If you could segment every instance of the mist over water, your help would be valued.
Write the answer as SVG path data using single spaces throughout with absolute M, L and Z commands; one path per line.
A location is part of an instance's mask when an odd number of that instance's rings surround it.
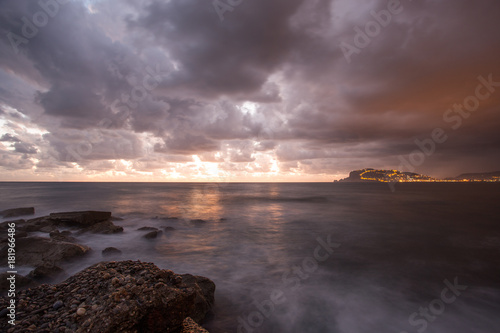
M 282 183 L 222 184 L 182 183 L 0 183 L 0 210 L 14 207 L 35 206 L 38 217 L 60 211 L 89 210 L 106 210 L 125 220 L 113 222 L 124 227 L 124 233 L 113 235 L 86 234 L 77 236 L 79 243 L 91 246 L 94 252 L 63 267 L 70 275 L 101 260 L 143 260 L 180 273 L 189 273 L 209 277 L 217 284 L 215 314 L 203 325 L 211 332 L 329 332 L 341 333 L 362 332 L 498 332 L 500 325 L 500 278 L 500 233 L 498 200 L 500 193 L 498 184 L 470 184 L 454 183 L 398 184 L 394 193 L 384 184 Z M 176 228 L 155 240 L 143 240 L 144 231 L 136 230 L 143 226 Z M 450 290 L 444 294 L 449 303 L 441 301 L 443 289 L 448 287 L 445 281 L 468 287 L 454 294 Z M 122 256 L 102 258 L 101 251 L 110 245 L 123 251 Z M 419 314 L 420 308 L 430 308 L 426 315 Z M 417 312 L 411 324 L 408 317 Z M 198 218 L 207 222 L 191 222 Z

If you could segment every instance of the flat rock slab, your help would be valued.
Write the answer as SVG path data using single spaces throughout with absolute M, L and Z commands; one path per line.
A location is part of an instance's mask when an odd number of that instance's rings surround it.
M 34 207 L 25 207 L 21 208 L 17 208 L 0 211 L 0 216 L 4 217 L 2 218 L 7 218 L 20 216 L 29 215 L 34 215 L 35 211 Z
M 38 267 L 36 266 L 55 265 L 60 262 L 79 256 L 83 255 L 89 251 L 89 247 L 82 245 L 73 243 L 56 241 L 48 238 L 38 237 L 24 237 L 16 240 L 16 264 Z M 3 249 L 0 252 L 2 266 L 7 264 L 7 249 Z
M 71 224 L 75 224 L 81 226 L 91 226 L 97 223 L 106 221 L 111 218 L 111 212 L 97 211 L 78 211 L 76 212 L 69 212 L 51 213 L 49 216 L 50 219 L 59 223 Z
M 121 332 L 180 332 L 186 325 L 195 328 L 193 321 L 185 319 L 189 317 L 197 321 L 201 320 L 213 305 L 215 285 L 208 278 L 193 276 L 184 278 L 168 270 L 162 270 L 153 264 L 136 261 L 123 261 L 121 262 L 104 262 L 94 265 L 55 285 L 43 285 L 27 290 L 20 291 L 17 296 L 16 319 L 15 332 L 28 332 L 30 327 L 38 328 L 42 327 L 48 332 L 71 330 L 75 332 L 98 332 L 102 333 Z M 7 332 L 12 326 L 5 320 L 0 320 L 0 331 Z M 8 297 L 1 297 L 0 308 L 6 308 L 9 301 Z

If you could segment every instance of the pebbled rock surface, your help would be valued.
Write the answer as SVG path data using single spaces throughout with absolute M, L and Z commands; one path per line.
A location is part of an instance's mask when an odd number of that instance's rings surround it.
M 209 332 L 197 324 L 192 318 L 188 317 L 184 320 L 182 327 L 182 329 L 181 333 L 209 333 Z
M 52 332 L 56 333 L 67 332 L 98 332 L 102 333 L 121 332 L 207 332 L 193 325 L 193 321 L 185 318 L 190 317 L 199 322 L 213 306 L 215 285 L 207 278 L 195 276 L 178 275 L 169 270 L 162 270 L 153 264 L 136 261 L 123 261 L 121 262 L 104 262 L 96 264 L 78 273 L 61 283 L 54 285 L 41 285 L 36 288 L 20 291 L 17 298 L 16 326 L 10 326 L 5 319 L 0 321 L 0 332 Z M 3 296 L 0 300 L 0 308 L 5 308 L 9 299 Z

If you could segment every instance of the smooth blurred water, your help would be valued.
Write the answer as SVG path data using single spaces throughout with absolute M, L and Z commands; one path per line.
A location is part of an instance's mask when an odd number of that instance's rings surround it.
M 220 183 L 0 183 L 0 209 L 34 205 L 38 217 L 56 211 L 105 210 L 125 219 L 114 223 L 124 226 L 124 233 L 115 235 L 83 235 L 78 237 L 80 243 L 90 245 L 94 250 L 90 255 L 62 267 L 71 274 L 102 259 L 101 250 L 109 246 L 120 248 L 124 254 L 112 260 L 138 259 L 151 262 L 179 273 L 190 273 L 210 277 L 217 285 L 215 315 L 203 325 L 212 332 L 254 332 L 462 332 L 498 332 L 500 325 L 500 239 L 499 210 L 500 186 L 496 184 L 433 183 L 397 184 L 394 194 L 386 184 L 312 183 L 256 183 L 248 184 Z M 438 303 L 446 281 L 454 282 L 468 287 L 449 304 Z M 175 231 L 163 233 L 159 239 L 152 241 L 141 238 L 145 232 L 137 231 L 140 226 L 175 227 Z M 416 315 L 412 327 L 408 317 L 432 304 L 435 314 Z M 328 240 L 339 245 L 329 253 L 319 244 Z M 192 219 L 204 219 L 207 223 L 191 223 Z

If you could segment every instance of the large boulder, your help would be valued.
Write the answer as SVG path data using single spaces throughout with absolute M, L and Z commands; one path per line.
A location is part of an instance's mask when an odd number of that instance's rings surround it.
M 65 274 L 66 275 L 64 270 L 61 268 L 57 266 L 51 265 L 45 265 L 43 266 L 39 266 L 37 267 L 28 274 L 27 277 L 38 282 L 46 282 L 53 281 L 54 279 L 63 278 Z
M 24 207 L 22 208 L 17 208 L 0 211 L 0 216 L 3 218 L 8 218 L 20 216 L 29 215 L 34 215 L 35 211 L 34 207 Z
M 54 265 L 58 263 L 87 253 L 90 249 L 89 247 L 83 245 L 65 242 L 56 241 L 48 238 L 38 237 L 26 237 L 16 240 L 16 265 L 39 266 Z M 7 264 L 7 250 L 5 247 L 0 250 L 1 262 L 2 266 Z
M 70 330 L 77 332 L 100 332 L 104 333 L 119 332 L 177 332 L 189 325 L 194 327 L 193 322 L 185 318 L 202 318 L 210 308 L 211 304 L 202 304 L 199 300 L 206 299 L 213 300 L 213 292 L 215 285 L 209 279 L 197 277 L 185 279 L 169 270 L 161 270 L 153 264 L 136 261 L 124 261 L 122 262 L 105 262 L 94 265 L 80 272 L 59 284 L 53 285 L 44 285 L 28 290 L 20 291 L 17 296 L 16 313 L 23 313 L 16 322 L 15 328 L 20 332 L 28 331 L 29 327 L 42 328 L 49 332 Z M 0 331 L 7 331 L 11 326 L 3 319 L 0 323 Z M 0 298 L 0 308 L 6 308 L 9 298 Z M 196 281 L 203 281 L 204 290 Z
M 209 279 L 205 277 L 200 276 L 196 276 L 189 274 L 181 275 L 183 283 L 190 286 L 197 291 L 196 296 L 194 301 L 195 305 L 195 311 L 189 316 L 197 322 L 201 321 L 205 317 L 206 313 L 210 311 L 214 304 L 215 284 Z
M 50 213 L 49 218 L 59 224 L 75 225 L 83 227 L 91 226 L 97 223 L 109 220 L 111 217 L 111 212 L 97 211 L 79 211 L 75 212 L 70 212 Z

